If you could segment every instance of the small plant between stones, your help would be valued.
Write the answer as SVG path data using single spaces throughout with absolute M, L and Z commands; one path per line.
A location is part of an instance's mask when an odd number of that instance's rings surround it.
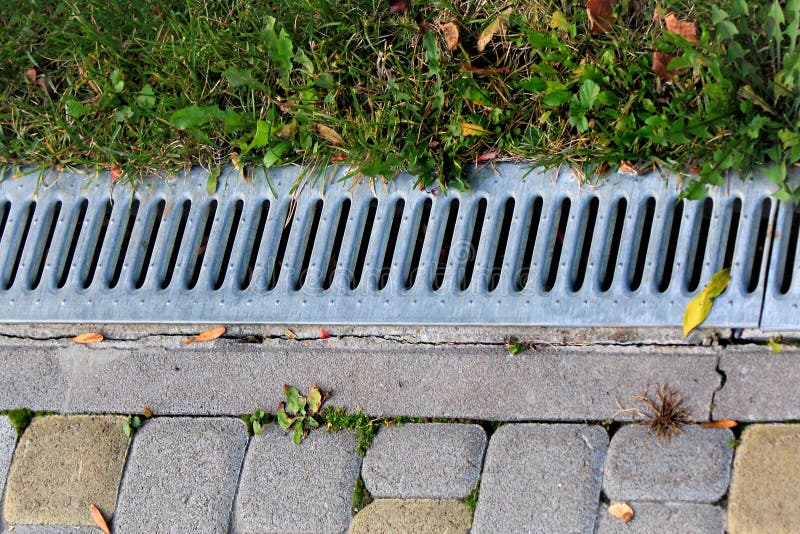
M 292 430 L 294 443 L 299 445 L 311 429 L 318 428 L 321 423 L 319 419 L 321 406 L 329 396 L 329 393 L 323 392 L 316 384 L 311 388 L 307 396 L 300 395 L 296 387 L 284 385 L 285 400 L 279 404 L 276 416 L 279 425 L 285 430 Z
M 646 405 L 645 412 L 636 409 L 632 411 L 642 419 L 642 423 L 649 427 L 651 433 L 668 441 L 680 432 L 682 427 L 691 423 L 691 411 L 683 405 L 682 395 L 675 389 L 664 384 L 655 388 L 655 398 L 651 398 L 647 393 L 641 396 L 635 397 L 635 400 Z
M 265 426 L 273 421 L 271 415 L 260 409 L 258 409 L 252 414 L 241 416 L 241 418 L 246 425 L 248 434 L 253 435 L 261 435 Z
M 142 426 L 143 420 L 141 416 L 137 415 L 129 415 L 122 421 L 122 430 L 125 436 L 131 438 L 136 431 Z

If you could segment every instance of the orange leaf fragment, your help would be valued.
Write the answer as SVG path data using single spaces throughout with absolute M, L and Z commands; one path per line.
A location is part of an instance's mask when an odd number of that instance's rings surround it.
M 674 34 L 680 35 L 688 41 L 694 43 L 698 43 L 698 27 L 696 22 L 692 21 L 680 21 L 675 14 L 671 13 L 664 18 L 667 31 Z
M 151 409 L 147 406 L 146 405 L 142 407 L 142 409 L 143 415 L 148 419 L 153 417 L 153 413 Z
M 706 422 L 699 423 L 702 428 L 732 428 L 737 426 L 738 422 L 734 420 L 728 419 L 723 420 Z
M 657 76 L 666 81 L 672 81 L 679 72 L 676 70 L 670 70 L 667 68 L 671 60 L 675 57 L 674 55 L 658 51 L 654 51 L 653 54 L 653 63 L 652 67 Z
M 586 8 L 589 19 L 591 23 L 591 28 L 590 32 L 595 35 L 610 31 L 612 25 L 616 20 L 613 14 L 613 10 L 616 0 L 588 0 Z
M 634 515 L 634 510 L 626 503 L 622 502 L 612 503 L 609 507 L 608 512 L 615 517 L 626 523 L 633 519 Z
M 439 24 L 439 27 L 445 39 L 446 44 L 451 51 L 456 49 L 458 45 L 459 39 L 459 32 L 457 26 L 451 22 L 447 22 L 449 23 Z
M 104 337 L 102 334 L 94 332 L 90 333 L 84 333 L 74 337 L 70 340 L 76 343 L 84 344 L 97 343 L 103 341 Z
M 479 163 L 495 160 L 499 155 L 499 151 L 490 151 L 485 153 L 484 153 L 477 157 L 476 162 Z
M 624 174 L 639 175 L 640 173 L 637 167 L 629 161 L 621 161 L 619 168 L 619 172 Z
M 184 339 L 182 343 L 186 344 L 194 342 L 205 342 L 213 340 L 218 338 L 223 335 L 227 331 L 226 327 L 222 326 L 217 326 L 219 327 L 212 328 L 194 337 Z
M 326 339 L 331 337 L 331 334 L 324 328 L 320 328 L 320 339 Z
M 105 519 L 102 513 L 96 505 L 90 503 L 90 512 L 93 520 L 98 528 L 105 534 L 112 534 Z
M 120 167 L 116 165 L 112 165 L 110 169 L 110 177 L 112 181 L 112 182 L 116 182 L 122 175 L 123 171 Z

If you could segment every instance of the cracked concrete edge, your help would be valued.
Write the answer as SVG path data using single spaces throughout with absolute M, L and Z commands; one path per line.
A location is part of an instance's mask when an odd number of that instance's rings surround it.
M 478 326 L 420 326 L 298 325 L 238 325 L 227 325 L 226 338 L 244 339 L 251 338 L 253 342 L 266 344 L 288 340 L 287 328 L 301 341 L 320 340 L 320 328 L 324 327 L 334 338 L 345 339 L 376 338 L 400 343 L 420 345 L 505 345 L 511 340 L 538 345 L 622 345 L 709 346 L 719 339 L 730 339 L 733 335 L 733 329 L 700 329 L 692 333 L 685 339 L 680 328 L 657 328 L 603 327 L 597 328 Z M 5 323 L 0 325 L 0 343 L 5 339 L 12 343 L 16 341 L 62 342 L 82 332 L 101 332 L 108 342 L 136 341 L 145 345 L 158 344 L 163 337 L 185 338 L 217 325 L 193 324 L 117 324 Z

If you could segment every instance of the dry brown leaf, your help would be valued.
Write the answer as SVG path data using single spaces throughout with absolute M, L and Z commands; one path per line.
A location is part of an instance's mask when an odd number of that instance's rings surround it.
M 70 340 L 76 343 L 84 344 L 97 343 L 103 341 L 104 337 L 102 334 L 94 332 L 90 333 L 84 333 L 74 337 Z
M 624 161 L 620 163 L 619 172 L 624 174 L 639 175 L 640 173 L 637 167 L 629 161 Z
M 667 31 L 681 36 L 691 43 L 698 43 L 698 30 L 697 23 L 693 21 L 680 21 L 675 14 L 671 13 L 664 18 Z
M 408 8 L 409 1 L 405 0 L 388 0 L 390 8 L 390 13 L 405 12 Z
M 184 344 L 196 342 L 205 342 L 213 340 L 218 338 L 224 334 L 227 329 L 223 325 L 218 327 L 212 328 L 196 336 L 191 338 L 187 338 L 183 340 Z
M 494 36 L 499 34 L 502 35 L 509 24 L 511 9 L 507 9 L 498 15 L 480 34 L 477 42 L 478 50 L 482 52 Z
M 331 128 L 322 124 L 317 124 L 316 127 L 317 131 L 322 137 L 333 145 L 340 146 L 345 142 L 341 135 Z
M 485 153 L 484 153 L 477 157 L 476 162 L 481 163 L 494 160 L 499 156 L 499 151 L 490 151 Z
M 618 502 L 610 505 L 608 511 L 610 514 L 626 523 L 633 519 L 634 515 L 634 510 L 626 503 L 622 502 Z
M 153 417 L 153 413 L 151 409 L 147 406 L 143 406 L 142 409 L 143 415 L 148 419 Z
M 732 428 L 737 426 L 738 422 L 734 420 L 728 419 L 723 420 L 706 422 L 699 423 L 702 428 Z
M 291 329 L 287 328 L 285 330 L 285 335 L 290 339 L 295 340 L 299 338 L 297 336 Z
M 457 26 L 451 22 L 447 22 L 449 23 L 439 24 L 439 27 L 445 39 L 446 44 L 451 51 L 456 49 L 458 45 L 459 39 L 459 32 Z
M 93 520 L 98 528 L 105 534 L 112 534 L 105 519 L 102 513 L 96 505 L 90 503 L 90 512 Z
M 460 69 L 462 72 L 466 72 L 480 75 L 497 74 L 507 74 L 510 70 L 506 67 L 490 68 L 483 68 L 475 67 L 471 65 L 462 65 Z
M 672 81 L 679 72 L 678 70 L 669 70 L 667 67 L 672 59 L 674 58 L 674 55 L 658 51 L 653 52 L 653 63 L 652 67 L 654 72 L 662 79 L 666 81 Z
M 616 20 L 613 14 L 613 10 L 616 0 L 588 0 L 586 8 L 589 19 L 591 23 L 591 33 L 595 35 L 608 32 L 613 24 Z

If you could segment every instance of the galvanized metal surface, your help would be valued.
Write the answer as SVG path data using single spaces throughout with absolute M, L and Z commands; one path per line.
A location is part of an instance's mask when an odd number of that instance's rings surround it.
M 762 177 L 744 183 L 737 179 L 702 202 L 677 202 L 677 183 L 654 173 L 644 177 L 612 176 L 599 187 L 581 186 L 570 170 L 542 171 L 509 164 L 483 167 L 475 174 L 470 193 L 421 191 L 407 174 L 390 183 L 343 180 L 344 170 L 295 189 L 298 168 L 272 169 L 268 180 L 258 172 L 247 183 L 231 168 L 224 172 L 216 195 L 206 192 L 206 173 L 198 168 L 174 180 L 151 179 L 134 189 L 110 184 L 108 177 L 47 174 L 37 188 L 37 176 L 0 181 L 0 322 L 167 322 L 378 324 L 468 324 L 588 326 L 680 326 L 687 302 L 719 268 L 731 267 L 731 284 L 715 304 L 706 326 L 759 327 L 773 223 L 779 206 L 770 196 L 775 187 Z M 788 298 L 800 299 L 800 283 L 794 283 L 791 292 L 774 300 L 780 309 Z M 787 224 L 782 211 L 777 225 Z
M 800 330 L 800 249 L 800 207 L 794 205 L 790 202 L 782 202 L 780 206 L 777 221 L 772 232 L 774 239 L 772 248 L 768 281 L 766 287 L 761 326 L 765 330 Z

